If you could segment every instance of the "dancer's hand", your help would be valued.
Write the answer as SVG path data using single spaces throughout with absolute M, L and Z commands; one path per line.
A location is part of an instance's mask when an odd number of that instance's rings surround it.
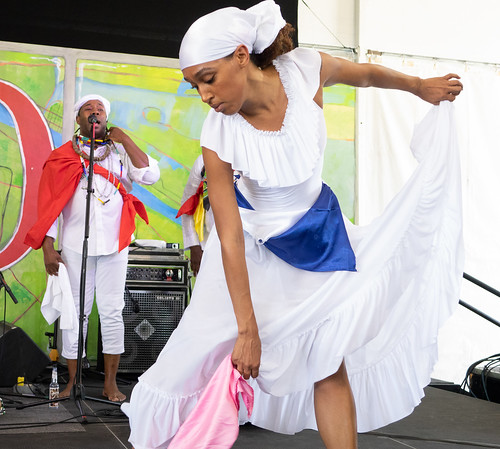
M 421 79 L 417 88 L 416 95 L 424 100 L 436 105 L 445 100 L 452 101 L 460 94 L 463 89 L 463 85 L 459 80 L 459 76 L 455 74 L 450 74 L 440 77 Z
M 261 342 L 257 331 L 253 331 L 238 335 L 232 354 L 232 361 L 237 370 L 245 379 L 249 379 L 251 377 L 255 378 L 258 376 L 259 372 L 261 353 Z

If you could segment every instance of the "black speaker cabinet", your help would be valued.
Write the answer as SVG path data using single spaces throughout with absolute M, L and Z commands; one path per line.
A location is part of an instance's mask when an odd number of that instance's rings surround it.
M 24 377 L 25 382 L 32 382 L 50 362 L 49 358 L 33 341 L 21 328 L 12 325 L 8 323 L 0 322 L 0 387 L 11 387 L 17 384 L 17 377 Z
M 124 295 L 124 302 L 123 317 L 125 329 L 125 351 L 121 356 L 118 372 L 142 374 L 154 363 L 170 336 L 177 326 L 187 305 L 188 299 L 188 260 L 184 258 L 183 251 L 175 248 L 159 249 L 135 248 L 131 246 L 128 259 L 126 283 Z M 101 335 L 99 331 L 97 370 L 104 371 L 104 362 L 102 354 Z
M 123 312 L 125 331 L 125 351 L 120 360 L 119 372 L 140 373 L 144 372 L 154 363 L 170 336 L 177 326 L 185 309 L 187 301 L 187 289 L 181 287 L 150 285 L 136 285 L 127 283 L 125 291 L 125 306 Z
M 147 249 L 130 247 L 129 252 L 127 270 L 127 281 L 135 284 L 150 285 L 159 285 L 163 286 L 167 285 L 188 287 L 188 265 L 189 261 L 184 257 L 183 250 L 174 248 L 154 249 Z

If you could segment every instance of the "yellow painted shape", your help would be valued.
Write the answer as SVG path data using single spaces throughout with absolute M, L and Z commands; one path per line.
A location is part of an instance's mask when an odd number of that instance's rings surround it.
M 162 92 L 169 92 L 176 93 L 180 82 L 184 79 L 182 73 L 179 69 L 160 67 L 115 63 L 83 60 L 78 61 L 77 75 L 83 75 L 86 79 L 102 83 L 109 83 L 112 79 L 112 84 L 135 87 L 135 88 L 152 90 Z

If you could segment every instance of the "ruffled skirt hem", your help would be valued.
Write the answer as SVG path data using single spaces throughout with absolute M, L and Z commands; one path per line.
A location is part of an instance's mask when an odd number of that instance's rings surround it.
M 253 415 L 249 418 L 241 412 L 240 421 L 281 433 L 293 434 L 304 429 L 316 429 L 313 398 L 314 383 L 335 373 L 344 359 L 355 401 L 359 432 L 367 432 L 408 416 L 420 402 L 437 358 L 437 336 L 439 328 L 457 306 L 463 269 L 463 252 L 460 195 L 460 170 L 453 126 L 451 103 L 433 109 L 415 131 L 412 150 L 421 162 L 413 177 L 380 217 L 367 227 L 357 227 L 345 222 L 358 263 L 356 272 L 314 273 L 304 272 L 289 266 L 246 235 L 246 254 L 252 294 L 262 343 L 260 377 L 249 381 L 255 392 Z M 220 259 L 220 245 L 216 232 L 212 232 L 206 247 L 193 298 L 179 325 L 155 363 L 139 380 L 133 391 L 130 403 L 121 407 L 129 417 L 131 428 L 130 440 L 136 449 L 168 447 L 168 443 L 194 406 L 217 366 L 232 349 L 238 333 Z

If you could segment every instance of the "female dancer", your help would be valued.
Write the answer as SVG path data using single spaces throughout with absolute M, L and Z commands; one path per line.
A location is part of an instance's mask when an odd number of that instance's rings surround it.
M 250 421 L 258 426 L 289 434 L 308 428 L 317 428 L 327 448 L 356 448 L 356 432 L 376 428 L 408 415 L 423 395 L 435 359 L 434 342 L 439 325 L 458 298 L 461 249 L 459 207 L 448 183 L 452 176 L 437 176 L 437 168 L 454 166 L 430 146 L 413 181 L 392 207 L 375 224 L 361 230 L 344 220 L 333 192 L 321 182 L 322 160 L 326 140 L 322 88 L 338 83 L 406 90 L 437 106 L 443 100 L 453 101 L 463 88 L 456 74 L 424 80 L 371 64 L 357 64 L 310 49 L 293 48 L 290 25 L 285 23 L 275 2 L 267 0 L 249 9 L 224 8 L 198 19 L 187 32 L 180 47 L 180 64 L 185 80 L 197 89 L 202 101 L 211 106 L 201 137 L 210 200 L 217 229 L 210 234 L 192 298 L 179 325 L 156 362 L 140 379 L 125 410 L 130 418 L 134 448 L 165 448 L 192 408 L 223 357 L 231 353 L 233 364 L 255 390 L 255 406 Z M 425 126 L 446 123 L 447 112 L 439 107 Z

